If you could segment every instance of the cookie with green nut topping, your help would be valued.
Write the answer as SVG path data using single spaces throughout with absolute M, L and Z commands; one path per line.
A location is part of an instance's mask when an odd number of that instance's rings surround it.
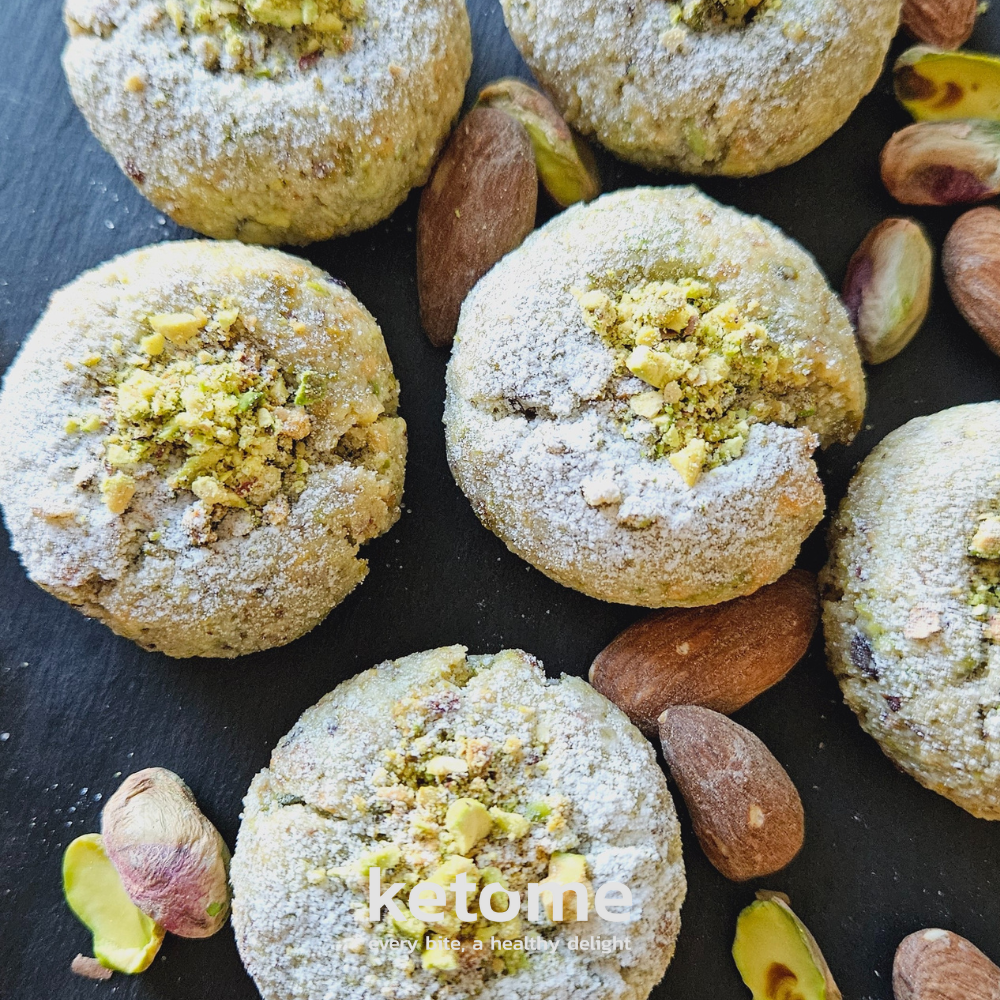
M 861 363 L 847 314 L 810 256 L 771 225 L 720 205 L 691 188 L 627 189 L 567 211 L 535 233 L 482 279 L 465 301 L 448 370 L 445 422 L 450 468 L 481 519 L 515 552 L 554 579 L 600 599 L 652 607 L 706 605 L 745 595 L 778 578 L 793 565 L 802 542 L 823 516 L 824 496 L 811 455 L 819 444 L 850 441 L 859 427 L 866 397 Z
M 13 545 L 34 582 L 145 647 L 176 656 L 234 656 L 287 643 L 312 628 L 364 578 L 368 566 L 358 555 L 361 544 L 387 530 L 399 516 L 406 448 L 406 425 L 396 414 L 398 388 L 377 322 L 345 287 L 308 262 L 274 251 L 232 243 L 180 242 L 132 252 L 82 276 L 57 293 L 6 375 L 0 401 L 0 420 L 9 429 L 0 471 L 0 500 Z
M 869 455 L 855 476 L 830 531 L 831 555 L 821 579 L 824 590 L 823 615 L 830 666 L 839 681 L 846 701 L 889 758 L 918 781 L 978 817 L 1000 820 L 1000 690 L 995 679 L 1000 668 L 1000 457 L 995 446 L 1000 432 L 1000 402 L 960 406 L 912 420 L 888 435 Z
M 389 215 L 426 177 L 461 105 L 471 65 L 470 27 L 463 0 L 121 0 L 64 0 L 70 38 L 62 58 L 72 94 L 93 132 L 147 199 L 181 224 L 215 238 L 276 245 L 309 243 L 367 228 Z
M 673 954 L 686 887 L 677 816 L 652 748 L 619 710 L 579 678 L 546 679 L 538 660 L 516 649 L 478 656 L 456 645 L 388 661 L 345 682 L 304 713 L 251 784 L 231 869 L 234 927 L 241 957 L 265 1000 L 299 997 L 358 1000 L 381 996 L 412 1000 L 532 998 L 536 1000 L 643 1000 L 662 976 Z M 596 905 L 602 886 L 613 881 L 627 887 L 633 900 L 607 920 Z M 372 918 L 370 888 L 375 867 L 381 893 L 394 887 L 395 914 L 386 905 Z M 423 882 L 442 893 L 413 913 L 411 892 Z M 582 893 L 565 892 L 560 913 L 556 884 L 577 883 Z M 457 903 L 461 884 L 469 886 L 464 914 Z M 619 943 L 618 948 L 586 946 L 591 939 Z M 513 893 L 521 894 L 517 913 L 500 920 L 511 909 Z M 539 895 L 534 911 L 528 901 L 532 885 Z
M 757 175 L 800 160 L 838 130 L 877 81 L 900 19 L 900 0 L 532 0 L 501 0 L 507 25 L 523 57 L 570 125 L 585 135 L 592 135 L 618 156 L 650 168 L 694 174 Z

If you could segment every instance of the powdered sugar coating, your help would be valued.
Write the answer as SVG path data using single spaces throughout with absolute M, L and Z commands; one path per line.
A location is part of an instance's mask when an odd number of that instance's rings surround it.
M 406 450 L 405 423 L 395 415 L 399 392 L 378 324 L 352 294 L 310 263 L 272 250 L 206 241 L 169 243 L 129 253 L 79 277 L 56 294 L 5 376 L 0 401 L 0 419 L 7 430 L 0 466 L 0 500 L 13 545 L 32 580 L 128 638 L 173 656 L 233 656 L 286 643 L 314 627 L 364 578 L 368 565 L 357 554 L 362 543 L 386 531 L 398 519 Z M 284 367 L 339 373 L 326 400 L 311 409 L 312 431 L 306 442 L 311 463 L 304 489 L 277 524 L 233 509 L 216 525 L 217 539 L 197 545 L 188 513 L 202 509 L 190 491 L 169 488 L 163 471 L 146 462 L 135 471 L 136 493 L 124 515 L 113 514 L 102 500 L 99 484 L 109 471 L 104 444 L 108 419 L 95 433 L 67 432 L 67 423 L 89 412 L 105 413 L 106 385 L 116 370 L 115 340 L 126 355 L 146 332 L 149 314 L 179 312 L 229 297 L 254 324 L 253 346 Z M 359 447 L 346 454 L 337 446 L 356 437 Z
M 912 420 L 891 433 L 872 451 L 855 476 L 831 529 L 829 562 L 820 579 L 824 590 L 823 616 L 830 666 L 839 679 L 846 702 L 886 753 L 904 772 L 978 817 L 1000 820 L 1000 644 L 992 638 L 987 620 L 970 605 L 974 562 L 968 551 L 980 515 L 996 515 L 1000 486 L 1000 457 L 995 446 L 1000 432 L 1000 402 L 960 406 Z
M 449 459 L 453 473 L 481 519 L 517 553 L 557 581 L 601 599 L 653 607 L 710 604 L 746 594 L 780 577 L 793 563 L 802 542 L 823 515 L 824 497 L 811 454 L 819 441 L 851 440 L 864 408 L 864 379 L 848 316 L 809 255 L 767 223 L 716 204 L 691 187 L 623 190 L 559 215 L 498 264 L 476 286 L 464 304 L 449 370 L 445 418 Z M 611 411 L 617 394 L 633 394 L 649 386 L 615 376 L 613 351 L 587 327 L 573 292 L 596 286 L 614 291 L 642 281 L 696 277 L 713 282 L 721 298 L 760 303 L 761 321 L 776 342 L 794 347 L 808 358 L 816 385 L 816 413 L 806 429 L 754 424 L 743 457 L 705 473 L 691 489 L 667 460 L 646 458 L 639 440 L 626 439 Z
M 697 31 L 672 23 L 669 3 L 653 0 L 501 0 L 508 26 L 527 63 L 573 127 L 597 138 L 617 155 L 650 167 L 700 174 L 748 175 L 762 173 L 799 160 L 837 130 L 876 81 L 899 22 L 900 0 L 786 0 L 764 4 L 746 27 Z
M 273 244 L 303 244 L 367 228 L 389 215 L 413 187 L 423 183 L 459 109 L 471 66 L 470 28 L 463 0 L 366 0 L 366 16 L 353 27 L 353 46 L 345 53 L 333 51 L 299 66 L 291 31 L 266 29 L 274 49 L 288 48 L 289 70 L 274 78 L 207 69 L 186 37 L 178 33 L 161 0 L 67 0 L 65 14 L 72 34 L 62 59 L 73 95 L 92 130 L 146 197 L 180 223 L 216 238 Z
M 643 1000 L 662 976 L 673 953 L 686 888 L 676 813 L 651 746 L 616 708 L 580 679 L 546 680 L 536 659 L 518 651 L 466 658 L 463 646 L 420 653 L 380 665 L 341 685 L 306 712 L 275 750 L 269 767 L 254 779 L 245 801 L 245 814 L 232 864 L 233 921 L 242 958 L 266 1000 L 301 998 L 349 1000 L 381 996 L 398 1000 L 483 998 L 487 1000 L 560 1000 L 568 995 L 591 1000 Z M 470 966 L 446 976 L 408 965 L 408 955 L 378 950 L 385 924 L 370 925 L 354 911 L 367 906 L 367 896 L 349 890 L 340 877 L 320 874 L 371 848 L 376 833 L 380 842 L 406 836 L 409 812 L 374 808 L 380 786 L 377 772 L 400 737 L 395 709 L 404 700 L 435 706 L 427 734 L 441 730 L 486 742 L 495 754 L 511 738 L 521 741 L 526 755 L 519 765 L 505 758 L 501 780 L 521 790 L 521 803 L 557 792 L 568 800 L 567 825 L 552 832 L 536 824 L 528 838 L 495 847 L 501 866 L 530 873 L 534 858 L 565 849 L 583 854 L 594 885 L 617 879 L 630 887 L 634 902 L 629 923 L 611 923 L 593 914 L 587 923 L 528 925 L 527 932 L 562 942 L 555 953 L 528 954 L 526 964 L 515 973 L 485 974 Z M 604 955 L 567 949 L 568 939 L 576 936 L 631 937 L 631 950 Z M 545 768 L 527 762 L 542 757 Z

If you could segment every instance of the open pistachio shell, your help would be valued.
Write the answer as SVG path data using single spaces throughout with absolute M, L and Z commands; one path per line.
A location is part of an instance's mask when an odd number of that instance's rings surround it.
M 732 953 L 742 978 L 753 994 L 754 1000 L 841 1000 L 842 995 L 813 936 L 790 907 L 787 897 L 779 893 L 763 891 L 757 893 L 757 900 L 744 909 L 739 916 Z
M 66 900 L 74 913 L 92 932 L 94 953 L 98 961 L 106 968 L 130 974 L 143 972 L 151 963 L 162 943 L 164 930 L 136 907 L 127 894 L 117 871 L 105 853 L 100 834 L 88 834 L 75 839 L 66 849 L 63 860 L 63 883 Z
M 893 69 L 896 96 L 916 120 L 939 120 L 972 119 L 1000 120 L 1000 57 L 988 54 L 964 51 L 945 51 L 925 46 L 913 46 L 900 56 Z
M 505 78 L 488 85 L 480 92 L 478 104 L 496 108 L 512 116 L 524 126 L 531 140 L 542 185 L 560 207 L 566 207 L 579 201 L 590 201 L 600 193 L 600 182 L 593 156 L 588 146 L 574 134 L 548 98 L 522 81 L 514 78 Z

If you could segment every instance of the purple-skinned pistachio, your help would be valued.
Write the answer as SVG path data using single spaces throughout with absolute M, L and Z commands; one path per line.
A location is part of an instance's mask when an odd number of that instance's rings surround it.
M 912 219 L 892 218 L 884 221 L 871 230 L 849 263 L 843 286 L 843 300 L 855 329 L 861 354 L 869 364 L 879 364 L 894 357 L 903 350 L 920 328 L 929 308 L 933 269 L 933 252 L 923 228 Z
M 942 206 L 979 202 L 1000 194 L 1000 123 L 975 120 L 918 122 L 894 134 L 884 148 L 881 157 L 881 174 L 884 185 L 895 199 L 905 204 Z
M 165 929 L 182 937 L 209 937 L 225 924 L 229 911 L 228 850 L 220 834 L 200 810 L 188 786 L 173 772 L 160 767 L 144 769 L 129 776 L 105 805 L 102 816 L 103 848 L 119 875 L 125 889 L 135 906 Z

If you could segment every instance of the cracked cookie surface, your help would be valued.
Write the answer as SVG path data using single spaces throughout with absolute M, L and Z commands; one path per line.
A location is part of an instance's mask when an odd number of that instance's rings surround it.
M 586 135 L 592 135 L 617 155 L 650 168 L 697 174 L 754 175 L 800 160 L 842 126 L 863 96 L 874 86 L 899 23 L 901 0 L 635 0 L 501 0 L 510 33 L 539 82 L 549 91 L 569 123 Z
M 995 444 L 1000 433 L 1000 403 L 988 402 L 957 407 L 907 422 L 876 446 L 856 474 L 830 531 L 830 559 L 822 575 L 824 628 L 830 665 L 859 721 L 900 769 L 979 818 L 1000 819 L 1000 485 L 1000 461 Z
M 387 217 L 426 177 L 460 107 L 471 66 L 471 33 L 463 1 L 455 0 L 65 0 L 65 18 L 71 35 L 62 60 L 73 97 L 95 135 L 147 199 L 180 223 L 215 238 L 267 244 L 304 244 L 364 229 Z
M 690 188 L 637 189 L 618 192 L 559 215 L 481 278 L 464 305 L 448 370 L 445 421 L 450 466 L 481 520 L 515 552 L 554 579 L 600 599 L 653 607 L 707 605 L 745 594 L 778 578 L 794 563 L 801 543 L 822 517 L 824 498 L 812 456 L 817 444 L 851 440 L 861 421 L 865 396 L 862 368 L 847 315 L 810 256 L 771 225 L 720 205 Z
M 538 660 L 518 650 L 471 657 L 458 645 L 388 661 L 342 684 L 303 714 L 250 786 L 232 867 L 233 919 L 240 953 L 265 1000 L 319 996 L 340 1000 L 385 996 L 403 1000 L 493 1000 L 582 998 L 586 1000 L 645 1000 L 672 957 L 686 888 L 677 816 L 652 748 L 619 710 L 579 678 L 546 679 Z M 591 909 L 588 921 L 554 920 L 547 904 L 532 921 L 525 910 L 511 922 L 491 923 L 472 907 L 473 920 L 457 921 L 452 892 L 439 919 L 425 924 L 404 911 L 404 921 L 368 919 L 368 867 L 380 865 L 383 888 L 396 881 L 409 888 L 426 877 L 448 885 L 459 870 L 475 884 L 495 881 L 514 892 L 543 879 L 568 858 L 590 890 L 608 881 L 623 882 L 634 895 L 630 920 L 608 922 Z M 630 949 L 605 953 L 569 949 L 575 937 L 630 938 Z M 459 943 L 446 969 L 437 964 L 429 941 L 443 936 Z M 410 939 L 414 950 L 392 951 L 379 946 L 391 939 Z M 490 948 L 490 937 L 522 944 L 506 952 Z M 464 822 L 459 810 L 486 814 L 481 826 Z
M 234 656 L 283 644 L 311 629 L 365 577 L 359 546 L 387 530 L 399 516 L 406 448 L 406 425 L 396 414 L 398 389 L 380 330 L 372 317 L 346 288 L 304 260 L 238 243 L 180 242 L 132 252 L 83 275 L 57 293 L 7 373 L 0 399 L 0 418 L 10 430 L 0 468 L 0 500 L 13 545 L 34 582 L 145 647 L 176 656 Z

